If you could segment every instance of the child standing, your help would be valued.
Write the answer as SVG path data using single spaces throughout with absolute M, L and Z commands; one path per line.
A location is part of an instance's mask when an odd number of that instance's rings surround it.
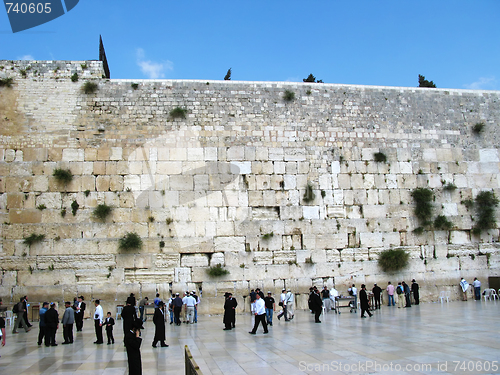
M 111 316 L 111 312 L 107 312 L 107 317 L 105 321 L 106 332 L 107 338 L 107 343 L 109 346 L 112 342 L 114 344 L 113 330 L 113 326 L 115 323 L 114 319 Z

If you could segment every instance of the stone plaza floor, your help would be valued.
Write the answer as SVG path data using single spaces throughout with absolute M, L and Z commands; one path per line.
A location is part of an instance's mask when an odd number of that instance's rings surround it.
M 313 316 L 308 311 L 298 311 L 291 322 L 278 321 L 274 316 L 274 324 L 264 336 L 261 326 L 255 335 L 250 335 L 251 315 L 236 315 L 236 330 L 223 331 L 222 316 L 201 316 L 197 324 L 177 326 L 167 324 L 167 348 L 152 348 L 151 344 L 155 325 L 148 319 L 143 332 L 142 356 L 143 374 L 184 374 L 184 345 L 188 345 L 203 374 L 259 374 L 464 374 L 500 374 L 500 302 L 468 301 L 469 302 L 425 303 L 409 308 L 383 307 L 370 318 L 360 320 L 360 315 L 344 310 L 339 316 L 333 312 L 321 317 L 322 324 L 315 324 Z M 11 375 L 64 374 L 119 375 L 128 374 L 126 353 L 121 340 L 123 332 L 120 320 L 116 323 L 114 332 L 116 341 L 114 345 L 94 345 L 95 338 L 92 321 L 86 319 L 83 332 L 75 333 L 75 344 L 62 346 L 62 328 L 57 332 L 58 347 L 37 346 L 38 323 L 27 333 L 11 334 L 11 326 L 7 326 L 7 345 L 0 348 L 0 374 Z

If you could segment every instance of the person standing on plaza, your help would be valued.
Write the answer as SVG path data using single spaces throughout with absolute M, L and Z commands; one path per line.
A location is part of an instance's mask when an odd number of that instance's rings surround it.
M 58 327 L 59 320 L 59 316 L 58 312 L 55 308 L 55 303 L 51 303 L 49 310 L 45 314 L 46 337 L 45 346 L 57 346 L 56 340 L 55 340 Z
M 411 307 L 410 293 L 411 293 L 410 287 L 403 281 L 402 284 L 404 292 L 406 305 L 405 306 L 406 308 Z
M 174 309 L 173 302 L 175 298 L 175 294 L 173 292 L 170 297 L 168 303 L 168 308 L 170 320 L 170 324 L 173 324 L 174 322 Z
M 366 318 L 365 313 L 365 312 L 371 317 L 372 315 L 369 310 L 369 303 L 365 284 L 361 284 L 361 290 L 359 295 L 360 297 L 361 318 Z
M 140 300 L 139 305 L 140 319 L 144 322 L 147 320 L 144 318 L 145 306 L 148 305 L 148 297 L 144 297 L 144 298 Z
M 124 337 L 127 332 L 131 329 L 132 329 L 132 325 L 135 320 L 137 317 L 135 306 L 133 303 L 136 300 L 131 298 L 133 297 L 128 297 L 126 301 L 126 306 L 123 307 L 121 315 L 123 323 L 123 327 Z
M 320 294 L 317 288 L 315 290 L 313 287 L 313 291 L 310 296 L 310 300 L 311 304 L 310 305 L 314 313 L 315 317 L 315 323 L 322 323 L 319 319 L 320 316 L 322 312 L 323 302 L 320 296 Z
M 467 301 L 467 291 L 469 287 L 469 283 L 462 277 L 460 282 L 460 286 L 462 291 L 462 299 L 463 301 Z
M 419 305 L 419 286 L 415 279 L 413 279 L 412 281 L 411 290 L 412 294 L 413 292 L 414 303 L 415 305 Z
M 194 323 L 197 323 L 198 317 L 198 311 L 199 305 L 201 301 L 199 297 L 196 293 L 197 292 L 193 290 L 191 293 L 191 294 L 196 301 L 196 303 L 194 313 Z
M 40 307 L 39 316 L 39 329 L 38 342 L 37 342 L 39 346 L 44 342 L 48 347 L 47 342 L 48 344 L 46 333 L 45 313 L 47 312 L 49 306 L 48 302 L 43 302 L 41 309 Z
M 256 334 L 257 328 L 258 330 L 259 323 L 262 323 L 264 334 L 268 334 L 268 329 L 266 321 L 266 314 L 265 303 L 263 299 L 261 298 L 261 294 L 257 292 L 256 297 L 254 311 L 255 317 L 255 321 L 253 329 L 248 333 L 252 334 Z
M 2 347 L 5 346 L 6 342 L 6 336 L 5 321 L 3 317 L 0 317 L 0 333 L 1 345 Z M 2 304 L 2 300 L 0 297 L 0 307 Z
M 280 320 L 283 315 L 285 317 L 285 321 L 289 321 L 287 312 L 286 295 L 286 290 L 282 288 L 282 292 L 280 296 L 280 302 L 282 309 L 282 310 L 277 316 L 278 320 Z
M 325 311 L 327 312 L 331 309 L 331 305 L 330 292 L 327 287 L 326 284 L 321 292 L 321 295 L 323 304 L 325 307 Z
M 397 299 L 398 304 L 398 308 L 403 308 L 405 300 L 404 299 L 404 289 L 401 282 L 399 282 L 397 287 L 396 288 Z
M 65 305 L 66 309 L 65 309 L 62 320 L 63 328 L 63 340 L 64 338 L 63 345 L 68 344 L 72 344 L 73 342 L 73 326 L 75 319 L 75 312 L 73 308 L 71 306 L 71 302 L 67 301 L 66 300 Z
M 111 312 L 107 312 L 107 316 L 104 324 L 105 324 L 106 333 L 107 339 L 107 345 L 114 344 L 113 327 L 115 324 L 115 322 L 111 315 Z
M 294 295 L 291 291 L 291 289 L 288 289 L 286 296 L 286 302 L 288 318 L 290 320 L 294 318 Z
M 101 305 L 100 304 L 100 300 L 96 299 L 94 303 L 95 304 L 94 323 L 96 338 L 96 342 L 95 340 L 94 344 L 103 344 L 103 337 L 102 326 L 104 321 L 103 310 Z
M 165 328 L 165 316 L 164 305 L 163 301 L 160 301 L 157 308 L 155 310 L 153 318 L 153 322 L 155 325 L 155 331 L 154 338 L 152 344 L 152 348 L 156 348 L 157 343 L 160 342 L 160 347 L 169 347 L 165 342 L 166 337 Z
M 475 297 L 475 300 L 481 300 L 481 291 L 480 293 L 481 286 L 481 282 L 476 278 L 474 278 L 473 285 Z
M 394 294 L 395 290 L 394 286 L 392 285 L 390 281 L 389 280 L 386 290 L 388 294 L 388 306 L 391 306 L 391 300 L 392 302 L 392 306 L 395 306 Z
M 275 309 L 275 301 L 270 290 L 268 293 L 266 297 L 264 298 L 266 315 L 267 323 L 268 325 L 272 326 L 272 323 L 273 313 Z
M 176 296 L 173 302 L 174 320 L 176 325 L 181 325 L 181 319 L 180 314 L 182 310 L 183 302 L 181 298 L 180 297 L 179 293 L 176 293 Z
M 125 333 L 125 339 L 124 341 L 126 349 L 129 371 L 129 375 L 142 375 L 142 364 L 140 348 L 142 343 L 141 333 L 141 329 L 144 329 L 142 320 L 137 318 L 133 322 L 130 330 Z
M 224 330 L 230 330 L 235 327 L 235 310 L 238 304 L 237 303 L 236 299 L 232 297 L 232 293 L 231 293 L 226 292 L 225 295 L 224 313 L 223 322 L 225 326 Z
M 27 296 L 23 296 L 22 300 L 23 304 L 23 319 L 27 326 L 31 329 L 32 325 L 29 321 L 28 318 L 28 309 L 30 305 L 29 305 Z M 18 329 L 22 327 L 22 323 L 19 323 Z
M 185 309 L 186 323 L 189 324 L 193 324 L 194 322 L 194 315 L 196 307 L 196 300 L 192 295 L 188 294 L 187 294 L 185 298 L 183 300 L 183 304 L 185 305 Z
M 356 289 L 355 284 L 352 284 L 352 285 L 348 290 L 349 295 L 354 297 L 354 304 L 353 308 L 357 309 L 357 287 Z
M 382 290 L 375 282 L 373 289 L 372 287 L 372 291 L 374 298 L 374 304 L 375 304 L 374 308 L 376 309 L 380 309 L 381 305 L 381 296 Z
M 17 328 L 21 325 L 27 333 L 30 329 L 27 325 L 24 319 L 24 311 L 25 313 L 24 304 L 24 297 L 20 297 L 20 302 L 15 305 L 14 304 L 13 313 L 16 314 L 16 318 L 13 327 L 12 334 L 16 334 L 18 333 Z
M 155 297 L 153 302 L 155 310 L 157 307 L 158 309 L 159 302 L 162 301 L 160 297 L 160 295 L 158 292 Z
M 86 307 L 83 296 L 79 296 L 77 300 L 77 302 L 75 306 L 75 320 L 76 328 L 77 332 L 81 332 L 83 330 L 83 326 L 84 314 Z

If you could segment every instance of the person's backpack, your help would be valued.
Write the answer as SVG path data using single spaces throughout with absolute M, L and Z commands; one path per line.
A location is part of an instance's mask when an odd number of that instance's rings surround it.
M 18 303 L 16 303 L 13 307 L 12 312 L 15 314 L 19 313 L 18 312 Z
M 396 291 L 398 295 L 402 294 L 403 292 L 402 287 L 400 286 L 398 286 Z

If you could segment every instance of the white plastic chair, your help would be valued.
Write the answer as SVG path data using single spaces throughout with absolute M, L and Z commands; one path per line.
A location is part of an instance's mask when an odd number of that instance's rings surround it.
M 118 320 L 118 316 L 120 316 L 121 319 L 121 315 L 123 308 L 122 306 L 117 306 L 117 308 L 116 319 L 114 320 Z
M 441 291 L 439 297 L 441 303 L 444 303 L 444 299 L 446 298 L 446 293 L 445 291 Z
M 484 300 L 486 303 L 486 300 L 490 300 L 490 297 L 489 290 L 485 290 L 484 293 L 483 298 L 484 296 Z
M 451 296 L 451 291 L 446 291 L 445 298 L 446 296 L 446 302 L 449 303 Z
M 491 291 L 490 298 L 494 300 L 498 299 L 499 297 L 494 289 L 491 289 Z
M 15 320 L 12 311 L 6 311 L 5 316 L 5 320 L 6 324 L 11 325 L 13 325 Z

